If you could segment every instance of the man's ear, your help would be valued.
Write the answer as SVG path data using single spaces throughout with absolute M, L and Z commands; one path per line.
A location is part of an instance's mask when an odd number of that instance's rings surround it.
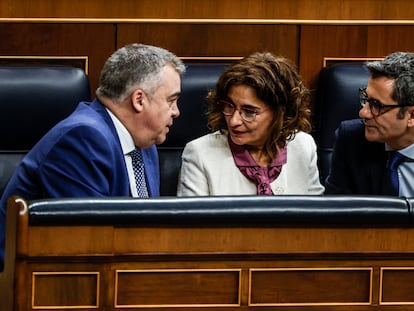
M 138 111 L 136 112 L 140 112 L 143 110 L 144 102 L 146 99 L 146 97 L 144 91 L 141 89 L 136 89 L 131 95 L 130 100 L 131 98 L 131 104 L 134 110 Z
M 409 107 L 408 110 L 409 117 L 408 120 L 408 127 L 414 127 L 414 107 Z

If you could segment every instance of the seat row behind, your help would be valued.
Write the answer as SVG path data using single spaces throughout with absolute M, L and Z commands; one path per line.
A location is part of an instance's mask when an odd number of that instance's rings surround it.
M 4 134 L 0 138 L 0 196 L 15 167 L 22 157 L 51 127 L 70 113 L 80 101 L 89 100 L 91 96 L 88 79 L 82 69 L 68 67 L 0 67 L 0 132 Z M 182 95 L 179 102 L 181 114 L 175 121 L 164 143 L 159 148 L 161 174 L 161 196 L 174 196 L 181 162 L 181 151 L 188 141 L 208 133 L 206 115 L 206 97 L 208 90 L 214 86 L 218 78 L 228 63 L 187 63 L 187 71 L 182 80 Z M 335 130 L 341 120 L 349 119 L 358 117 L 359 102 L 358 97 L 358 88 L 364 86 L 368 78 L 368 72 L 361 63 L 344 63 L 325 68 L 321 73 L 314 106 L 314 135 L 318 148 L 320 176 L 323 183 L 329 169 Z

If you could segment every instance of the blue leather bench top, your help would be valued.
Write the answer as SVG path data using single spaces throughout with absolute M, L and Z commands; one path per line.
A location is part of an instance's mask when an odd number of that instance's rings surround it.
M 180 225 L 239 226 L 316 226 L 375 227 L 379 226 L 392 227 L 411 226 L 413 221 L 411 214 L 412 205 L 408 199 L 393 197 L 340 196 L 219 196 L 215 197 L 168 197 L 143 199 L 121 198 L 82 198 L 37 200 L 29 202 L 29 225 L 103 225 L 124 226 L 169 225 L 176 226 Z

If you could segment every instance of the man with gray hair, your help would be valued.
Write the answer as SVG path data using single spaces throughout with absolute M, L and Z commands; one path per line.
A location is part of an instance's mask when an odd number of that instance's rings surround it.
M 414 53 L 404 52 L 396 52 L 387 56 L 381 61 L 368 62 L 366 65 L 371 74 L 366 88 L 359 89 L 361 108 L 359 112 L 360 119 L 344 121 L 337 130 L 330 173 L 326 180 L 326 194 L 334 194 L 391 195 L 409 197 L 414 196 Z
M 81 102 L 73 113 L 50 130 L 32 149 L 24 158 L 16 169 L 5 190 L 0 202 L 0 271 L 3 265 L 5 215 L 7 199 L 13 195 L 18 195 L 28 200 L 63 197 L 94 197 L 117 196 L 148 197 L 160 196 L 160 175 L 157 149 L 155 145 L 165 141 L 169 128 L 180 114 L 177 103 L 181 90 L 181 75 L 185 72 L 185 67 L 181 60 L 169 51 L 158 47 L 140 44 L 130 44 L 114 52 L 105 63 L 100 76 L 100 84 L 96 92 L 96 99 L 91 102 Z

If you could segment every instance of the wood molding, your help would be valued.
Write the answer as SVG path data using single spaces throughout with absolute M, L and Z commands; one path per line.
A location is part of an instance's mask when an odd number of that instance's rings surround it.
M 110 23 L 125 24 L 130 23 L 137 24 L 152 23 L 175 24 L 269 24 L 312 25 L 414 25 L 414 20 L 388 20 L 383 19 L 369 20 L 333 20 L 311 19 L 223 19 L 217 18 L 211 19 L 197 18 L 185 19 L 141 18 L 136 19 L 122 18 L 0 18 L 0 23 Z
M 89 60 L 88 56 L 25 56 L 9 55 L 0 56 L 0 65 L 36 65 L 40 64 L 49 65 L 68 65 L 80 68 L 84 70 L 86 75 L 88 75 L 89 64 Z

